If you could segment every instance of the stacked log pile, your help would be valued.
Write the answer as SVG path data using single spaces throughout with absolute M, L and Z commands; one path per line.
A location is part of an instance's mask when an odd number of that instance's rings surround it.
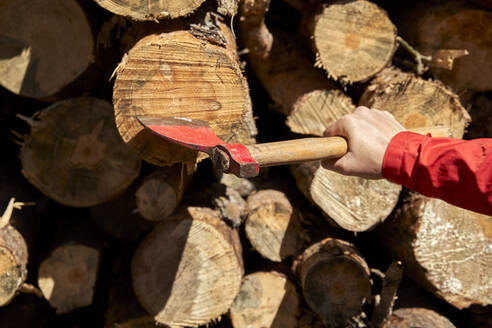
M 164 141 L 141 127 L 135 116 L 176 116 L 207 121 L 218 136 L 228 143 L 250 144 L 321 135 L 327 126 L 362 105 L 388 111 L 408 129 L 443 125 L 453 138 L 492 137 L 492 87 L 488 72 L 492 70 L 492 8 L 489 0 L 464 1 L 272 0 L 43 0 L 0 0 L 0 137 L 3 153 L 0 169 L 0 327 L 261 327 L 492 327 L 492 218 L 445 204 L 389 182 L 344 176 L 323 169 L 318 161 L 262 169 L 258 178 L 243 179 L 216 171 L 207 155 Z

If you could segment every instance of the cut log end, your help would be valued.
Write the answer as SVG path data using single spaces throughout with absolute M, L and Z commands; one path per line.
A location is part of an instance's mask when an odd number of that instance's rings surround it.
M 455 328 L 455 326 L 446 318 L 431 310 L 423 308 L 403 308 L 395 311 L 385 323 L 382 328 L 407 328 L 411 327 L 428 328 Z
M 204 208 L 189 208 L 173 215 L 174 220 L 162 222 L 146 237 L 136 252 L 132 264 L 133 289 L 142 306 L 155 318 L 156 322 L 175 327 L 195 327 L 205 324 L 217 318 L 228 310 L 239 290 L 243 271 L 238 236 L 219 219 L 214 211 Z
M 92 98 L 77 98 L 57 103 L 45 109 L 32 121 L 31 134 L 26 137 L 21 149 L 22 173 L 28 180 L 47 196 L 65 205 L 77 207 L 88 207 L 108 201 L 116 197 L 124 191 L 139 174 L 141 160 L 127 148 L 116 131 L 111 105 L 108 102 Z
M 180 162 L 195 162 L 197 152 L 164 141 L 147 131 L 137 121 L 135 115 L 168 116 L 177 116 L 205 120 L 219 137 L 228 142 L 253 143 L 256 132 L 252 118 L 251 103 L 246 83 L 240 70 L 235 52 L 229 48 L 224 48 L 199 40 L 186 31 L 178 31 L 170 33 L 148 36 L 135 45 L 118 68 L 113 94 L 116 122 L 119 131 L 124 141 L 130 145 L 142 158 L 155 165 L 162 166 Z
M 287 197 L 281 192 L 274 190 L 263 190 L 249 196 L 247 201 L 249 214 L 245 226 L 246 234 L 252 245 L 263 257 L 275 262 L 280 262 L 287 257 L 298 253 L 302 248 L 305 241 L 305 233 L 300 224 L 297 211 L 293 209 Z
M 239 293 L 231 307 L 230 314 L 233 328 L 263 327 L 265 328 L 272 327 L 278 327 L 293 328 L 298 327 L 298 323 L 300 314 L 299 299 L 295 286 L 283 275 L 275 272 L 258 272 L 244 277 Z
M 325 6 L 321 12 L 314 19 L 313 35 L 315 47 L 318 53 L 318 65 L 324 68 L 330 77 L 347 83 L 360 82 L 368 79 L 384 68 L 390 61 L 397 47 L 396 36 L 396 28 L 389 19 L 385 11 L 371 2 L 362 0 L 354 1 L 338 1 Z
M 85 70 L 92 61 L 93 41 L 91 29 L 83 11 L 75 0 L 52 0 L 48 7 L 45 1 L 39 0 L 21 1 L 10 0 L 2 2 L 2 9 L 0 13 L 0 29 L 2 33 L 0 40 L 0 84 L 12 92 L 18 95 L 36 98 L 43 98 L 52 95 L 74 80 Z
M 171 1 L 153 0 L 95 0 L 99 5 L 117 15 L 126 16 L 138 21 L 147 20 L 153 21 L 165 18 L 175 18 L 185 16 L 190 14 L 202 4 L 206 0 L 175 0 Z
M 98 269 L 100 258 L 99 250 L 78 244 L 73 245 L 66 245 L 59 247 L 45 260 L 41 263 L 38 274 L 38 284 L 44 296 L 56 310 L 60 314 L 66 313 L 78 308 L 91 305 L 93 300 L 94 290 L 98 273 Z
M 338 90 L 327 90 L 314 90 L 300 97 L 293 106 L 293 110 L 288 117 L 286 123 L 293 132 L 303 134 L 322 136 L 325 129 L 332 123 L 344 115 L 352 113 L 355 109 L 351 99 L 342 92 Z
M 351 244 L 336 239 L 328 238 L 311 246 L 294 262 L 294 269 L 301 281 L 304 296 L 311 309 L 319 315 L 328 326 L 341 326 L 353 317 L 359 314 L 363 305 L 370 295 L 372 283 L 370 277 L 369 268 Z

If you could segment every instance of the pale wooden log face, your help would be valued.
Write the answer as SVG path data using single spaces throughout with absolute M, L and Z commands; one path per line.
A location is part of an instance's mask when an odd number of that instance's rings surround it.
M 317 64 L 325 69 L 330 77 L 349 83 L 362 81 L 366 80 L 384 68 L 390 61 L 396 48 L 396 29 L 383 9 L 372 3 L 364 0 L 340 1 L 327 5 L 317 17 L 315 23 L 313 36 L 318 55 Z
M 136 20 L 154 20 L 168 17 L 173 18 L 184 16 L 191 13 L 202 4 L 205 0 L 94 0 L 100 5 L 106 9 L 116 14 L 130 17 Z
M 56 310 L 59 314 L 68 312 L 76 308 L 91 305 L 98 272 L 99 260 L 99 250 L 82 245 L 67 245 L 57 248 L 50 257 L 41 263 L 38 274 L 38 284 L 44 296 Z
M 18 268 L 18 264 L 15 259 L 11 251 L 4 247 L 0 247 L 0 305 L 3 305 L 9 302 L 15 294 L 18 288 L 23 282 L 25 278 L 22 271 Z
M 287 118 L 286 123 L 294 133 L 298 133 L 322 136 L 328 125 L 345 115 L 349 114 L 355 110 L 352 100 L 342 92 L 338 90 L 315 90 L 300 97 L 294 105 L 292 113 Z
M 132 263 L 133 288 L 137 297 L 144 308 L 154 317 L 157 322 L 175 327 L 198 326 L 209 322 L 227 311 L 239 291 L 242 274 L 242 268 L 235 251 L 234 247 L 217 228 L 201 220 L 193 220 L 185 218 L 181 220 L 161 223 L 146 237 L 138 249 Z M 219 226 L 223 225 L 210 209 L 207 215 L 209 222 Z
M 421 202 L 416 210 L 419 224 L 414 227 L 415 238 L 412 243 L 412 247 L 415 260 L 426 273 L 420 272 L 437 289 L 436 293 L 451 304 L 459 308 L 467 307 L 474 303 L 485 305 L 492 304 L 492 218 L 452 206 L 440 200 L 427 198 Z
M 37 98 L 50 96 L 72 81 L 84 71 L 92 60 L 93 42 L 92 34 L 85 15 L 75 0 L 28 0 L 24 1 L 4 0 L 0 3 L 0 84 L 12 92 L 20 95 Z
M 113 96 L 117 126 L 124 141 L 130 144 L 145 160 L 160 166 L 180 162 L 193 161 L 195 152 L 168 143 L 144 130 L 134 117 L 137 115 L 148 115 L 166 117 L 174 116 L 205 120 L 219 137 L 228 142 L 252 142 L 251 132 L 246 125 L 246 116 L 251 106 L 247 87 L 244 79 L 232 53 L 226 49 L 206 43 L 195 38 L 189 32 L 179 31 L 166 34 L 152 35 L 140 41 L 123 60 L 118 69 Z
M 47 196 L 65 205 L 79 207 L 91 206 L 111 200 L 125 190 L 138 175 L 141 161 L 122 141 L 116 130 L 111 105 L 105 101 L 92 98 L 78 98 L 54 104 L 41 112 L 38 117 L 40 121 L 35 121 L 31 127 L 31 134 L 26 136 L 21 150 L 22 172 L 26 178 Z
M 175 209 L 179 201 L 176 191 L 171 186 L 160 179 L 149 179 L 142 184 L 137 190 L 135 194 L 139 214 L 143 216 L 146 219 L 152 221 L 160 221 L 170 215 Z
M 299 299 L 295 286 L 282 275 L 274 272 L 259 272 L 246 276 L 243 280 L 240 291 L 233 304 L 230 311 L 233 328 L 263 327 L 266 328 L 270 327 L 275 328 L 293 328 L 298 327 L 298 317 L 300 316 Z
M 310 187 L 310 193 L 313 200 L 323 211 L 327 215 L 339 226 L 347 230 L 354 231 L 365 231 L 375 227 L 375 226 L 384 221 L 395 207 L 402 187 L 386 180 L 370 180 L 362 178 L 346 176 L 324 169 L 320 167 L 315 174 Z

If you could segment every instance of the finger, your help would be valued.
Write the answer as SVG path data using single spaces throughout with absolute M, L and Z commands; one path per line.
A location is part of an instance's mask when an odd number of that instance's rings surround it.
M 322 136 L 328 137 L 337 136 L 348 137 L 347 128 L 348 123 L 346 122 L 350 119 L 346 117 L 350 115 L 346 115 L 341 118 L 327 127 L 324 132 Z

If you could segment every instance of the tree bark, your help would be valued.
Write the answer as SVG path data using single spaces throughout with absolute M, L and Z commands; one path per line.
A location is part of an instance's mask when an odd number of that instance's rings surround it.
M 412 4 L 410 8 L 401 7 L 399 18 L 402 36 L 414 46 L 417 50 L 425 55 L 431 55 L 441 49 L 467 49 L 469 54 L 456 60 L 452 70 L 431 67 L 431 74 L 460 93 L 468 89 L 475 91 L 486 91 L 492 89 L 492 82 L 488 77 L 492 72 L 492 64 L 489 59 L 492 55 L 492 40 L 488 31 L 492 23 L 492 13 L 485 9 L 478 8 L 465 1 L 441 1 L 433 4 L 425 3 L 418 5 Z
M 352 245 L 342 240 L 327 238 L 322 241 L 311 246 L 294 262 L 293 269 L 300 281 L 305 300 L 314 312 L 318 314 L 325 324 L 330 327 L 344 326 L 350 319 L 360 314 L 362 306 L 370 296 L 372 283 L 368 266 Z
M 427 328 L 455 328 L 455 326 L 446 318 L 431 310 L 423 308 L 407 308 L 396 310 L 390 317 L 383 326 L 383 328 L 408 328 L 412 327 Z
M 277 105 L 277 109 L 287 116 L 286 123 L 293 132 L 321 136 L 328 125 L 340 117 L 351 112 L 355 109 L 350 98 L 341 91 L 320 72 L 313 67 L 315 61 L 309 58 L 309 54 L 303 51 L 295 37 L 286 35 L 280 31 L 270 32 L 265 24 L 264 19 L 270 4 L 270 0 L 248 0 L 243 3 L 240 9 L 240 27 L 242 44 L 249 49 L 249 61 L 253 70 Z
M 2 33 L 0 40 L 0 85 L 18 95 L 35 98 L 44 98 L 54 94 L 68 84 L 85 71 L 93 59 L 93 51 L 94 43 L 91 30 L 85 14 L 75 0 L 37 0 L 21 1 L 9 0 L 2 2 L 2 9 L 0 13 L 0 29 Z
M 390 252 L 404 263 L 408 275 L 420 285 L 435 295 L 461 310 L 474 304 L 485 306 L 492 303 L 492 286 L 490 282 L 492 263 L 492 257 L 490 251 L 490 245 L 492 237 L 492 220 L 487 216 L 455 207 L 437 199 L 433 199 L 412 193 L 405 201 L 402 208 L 377 229 L 378 236 Z
M 38 113 L 31 119 L 25 119 L 31 125 L 31 133 L 25 136 L 22 146 L 20 156 L 22 163 L 22 174 L 45 195 L 64 205 L 76 207 L 90 207 L 114 199 L 126 189 L 139 174 L 141 160 L 131 152 L 121 140 L 116 130 L 110 104 L 105 101 L 93 98 L 75 98 L 54 104 Z
M 397 46 L 396 36 L 397 36 L 396 28 L 389 19 L 386 11 L 371 2 L 363 0 L 348 1 L 342 0 L 323 5 L 309 20 L 308 27 L 317 55 L 316 65 L 323 68 L 330 78 L 346 83 L 363 82 L 375 75 L 390 63 Z
M 209 41 L 199 39 L 190 32 L 182 30 L 158 35 L 150 35 L 139 41 L 123 59 L 116 71 L 113 99 L 117 127 L 124 141 L 144 159 L 153 164 L 161 166 L 182 162 L 192 162 L 196 160 L 196 152 L 164 141 L 144 129 L 136 120 L 135 115 L 170 116 L 178 116 L 207 121 L 218 136 L 227 142 L 253 143 L 256 130 L 253 119 L 248 87 L 240 69 L 234 39 L 230 30 L 223 24 L 219 22 L 215 25 L 209 22 L 207 26 Z M 211 42 L 222 42 L 223 46 L 216 45 Z
M 298 321 L 301 313 L 300 308 L 299 296 L 294 285 L 282 274 L 273 271 L 269 272 L 258 272 L 244 276 L 239 293 L 231 307 L 230 314 L 233 328 L 263 327 L 266 328 L 294 328 L 298 327 Z
M 134 291 L 140 303 L 157 322 L 175 327 L 196 327 L 207 323 L 219 317 L 229 309 L 235 297 L 239 291 L 243 270 L 241 247 L 237 233 L 220 220 L 216 213 L 210 209 L 189 207 L 178 212 L 157 226 L 143 241 L 135 253 L 132 263 L 132 278 Z
M 146 177 L 138 188 L 135 194 L 137 208 L 140 215 L 147 220 L 152 221 L 162 221 L 173 213 L 179 204 L 186 187 L 192 178 L 195 168 L 195 164 L 176 164 L 171 167 L 157 169 Z
M 461 138 L 470 120 L 470 116 L 460 103 L 458 96 L 439 82 L 421 79 L 412 74 L 402 72 L 394 68 L 387 68 L 377 75 L 366 89 L 360 100 L 360 104 L 369 107 L 376 108 L 381 110 L 389 111 L 406 129 L 424 127 L 429 127 L 437 125 L 442 125 L 449 128 L 450 135 L 455 138 Z
M 298 254 L 306 241 L 307 237 L 306 233 L 302 227 L 299 218 L 299 213 L 292 206 L 289 200 L 284 193 L 274 190 L 261 190 L 249 196 L 247 202 L 248 217 L 245 226 L 246 234 L 254 249 L 258 251 L 263 257 L 275 262 L 280 262 L 290 256 Z

